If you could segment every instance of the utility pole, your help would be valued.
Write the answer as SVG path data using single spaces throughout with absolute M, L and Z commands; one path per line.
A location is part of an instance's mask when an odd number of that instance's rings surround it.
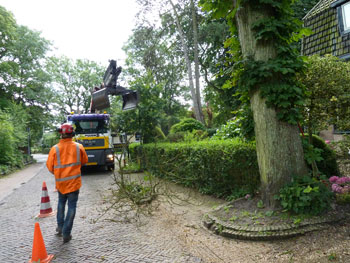
M 29 162 L 31 154 L 30 141 L 30 127 L 27 127 L 28 137 L 28 147 L 27 145 L 28 149 L 27 147 L 28 158 L 28 162 Z

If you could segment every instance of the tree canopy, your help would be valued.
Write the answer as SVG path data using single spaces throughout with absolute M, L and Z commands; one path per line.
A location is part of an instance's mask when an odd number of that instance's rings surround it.
M 327 129 L 331 125 L 335 125 L 338 130 L 350 130 L 350 107 L 349 103 L 350 95 L 350 65 L 348 62 L 344 62 L 333 56 L 329 55 L 322 57 L 315 55 L 307 58 L 308 66 L 304 74 L 300 75 L 301 82 L 305 85 L 307 92 L 307 99 L 303 114 L 305 124 L 312 133 Z

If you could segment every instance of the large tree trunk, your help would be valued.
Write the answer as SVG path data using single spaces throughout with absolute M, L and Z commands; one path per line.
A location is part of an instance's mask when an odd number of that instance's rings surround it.
M 299 132 L 297 127 L 278 120 L 275 108 L 268 108 L 264 100 L 260 95 L 259 86 L 255 90 L 251 95 L 251 106 L 253 113 L 256 138 L 256 146 L 261 182 L 262 197 L 265 205 L 274 208 L 277 204 L 273 197 L 285 183 L 289 182 L 292 176 L 306 174 L 307 170 L 303 155 L 303 151 Z M 250 3 L 247 2 L 239 8 L 236 15 L 236 19 L 243 56 L 246 58 L 250 57 L 257 61 L 266 61 L 277 56 L 276 50 L 272 42 L 268 42 L 256 41 L 252 30 L 253 23 L 262 18 L 272 16 L 273 10 L 258 8 L 253 9 Z
M 200 83 L 199 62 L 198 45 L 198 34 L 197 13 L 194 4 L 194 0 L 191 0 L 192 23 L 193 27 L 194 53 L 195 74 L 196 94 L 198 106 L 201 110 L 202 108 L 201 100 Z M 199 111 L 200 116 L 200 120 L 203 124 L 205 122 L 202 110 Z
M 186 62 L 188 74 L 190 90 L 193 103 L 194 113 L 197 120 L 202 122 L 204 125 L 204 120 L 203 116 L 202 109 L 200 106 L 200 101 L 197 96 L 195 86 L 194 88 L 193 78 L 192 67 L 191 62 L 189 57 L 189 53 L 185 40 L 185 36 L 181 26 L 179 17 L 175 6 L 171 0 L 169 0 L 169 1 L 172 6 L 174 13 L 177 27 L 181 41 L 182 46 L 185 60 Z

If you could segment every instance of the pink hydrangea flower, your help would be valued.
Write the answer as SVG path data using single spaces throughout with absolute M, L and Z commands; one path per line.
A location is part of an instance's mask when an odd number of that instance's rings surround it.
M 332 184 L 331 188 L 333 192 L 341 194 L 345 194 L 350 193 L 350 177 L 341 177 L 333 176 L 329 178 L 329 180 Z
M 327 144 L 330 144 L 330 141 L 329 140 L 325 140 L 326 145 Z
M 343 177 L 339 178 L 338 178 L 336 182 L 338 184 L 344 184 L 345 182 L 345 178 Z
M 337 179 L 335 183 L 340 184 L 345 184 L 350 182 L 350 177 L 341 177 Z
M 332 184 L 332 191 L 338 193 L 342 193 L 343 188 L 340 186 L 336 184 Z
M 337 176 L 333 176 L 329 178 L 329 181 L 332 183 L 338 182 L 336 181 L 340 178 Z

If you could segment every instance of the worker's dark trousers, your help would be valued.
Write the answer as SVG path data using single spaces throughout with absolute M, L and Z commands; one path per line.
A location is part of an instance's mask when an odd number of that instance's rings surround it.
M 63 237 L 69 237 L 71 234 L 73 223 L 75 216 L 77 203 L 79 194 L 79 190 L 77 190 L 77 191 L 66 194 L 61 194 L 58 190 L 58 202 L 57 215 L 57 219 L 58 229 L 62 231 Z M 65 216 L 65 206 L 68 199 L 68 209 L 66 217 Z

